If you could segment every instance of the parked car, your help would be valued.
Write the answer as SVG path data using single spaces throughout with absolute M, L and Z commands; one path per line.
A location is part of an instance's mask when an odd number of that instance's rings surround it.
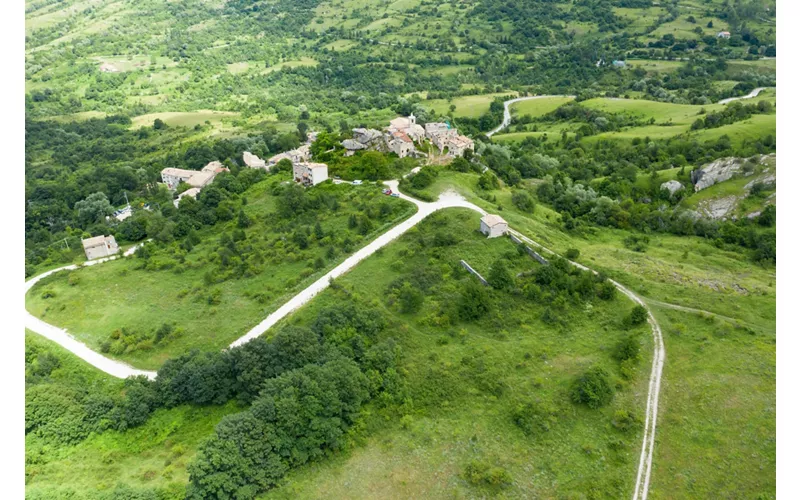
M 362 180 L 355 180 L 351 183 L 354 185 L 360 185 L 362 184 Z
M 394 197 L 398 197 L 400 196 L 399 193 L 391 193 L 391 196 Z
M 387 189 L 383 189 L 382 191 L 384 195 L 392 195 L 392 193 L 393 193 L 391 189 L 385 188 Z

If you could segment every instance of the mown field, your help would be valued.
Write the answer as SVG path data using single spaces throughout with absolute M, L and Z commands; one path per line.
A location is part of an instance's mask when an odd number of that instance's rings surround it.
M 258 274 L 237 276 L 221 282 L 208 281 L 208 272 L 220 263 L 219 228 L 201 235 L 203 241 L 175 261 L 175 247 L 162 252 L 148 269 L 142 269 L 142 260 L 132 257 L 54 275 L 37 284 L 26 297 L 28 310 L 48 322 L 66 328 L 81 341 L 98 350 L 123 329 L 141 333 L 155 330 L 165 324 L 172 324 L 176 329 L 175 338 L 167 343 L 111 354 L 142 368 L 157 368 L 167 359 L 194 348 L 221 349 L 250 329 L 294 294 L 324 274 L 347 256 L 348 252 L 338 251 L 332 256 L 319 240 L 304 251 L 291 241 L 282 241 L 291 237 L 291 226 L 275 214 L 277 197 L 270 194 L 271 187 L 285 176 L 258 183 L 243 195 L 251 201 L 244 207 L 245 214 L 253 220 L 262 222 L 246 229 L 246 240 L 262 255 L 274 254 L 279 259 Z M 316 219 L 330 242 L 333 237 L 347 238 L 350 253 L 412 213 L 415 207 L 405 201 L 384 196 L 376 186 L 329 185 L 314 188 L 327 191 L 340 201 L 341 207 L 335 211 L 321 211 Z M 378 219 L 364 235 L 349 227 L 350 216 L 359 213 L 355 206 L 387 206 L 389 218 Z M 234 220 L 227 230 L 237 228 Z M 313 221 L 306 231 L 314 230 Z
M 614 114 L 622 114 L 635 117 L 649 124 L 627 127 L 621 130 L 598 133 L 581 139 L 589 143 L 604 140 L 631 140 L 636 138 L 665 139 L 684 134 L 691 138 L 702 141 L 714 140 L 726 135 L 736 144 L 756 139 L 766 134 L 775 134 L 776 126 L 776 113 L 754 115 L 744 120 L 710 129 L 692 130 L 692 123 L 705 114 L 724 110 L 726 105 L 720 104 L 697 105 L 669 103 L 643 99 L 595 98 L 580 102 L 582 107 Z M 493 136 L 493 140 L 501 143 L 508 142 L 519 142 L 530 137 L 541 137 L 546 134 L 551 137 L 558 137 L 562 132 L 575 133 L 577 126 L 568 122 L 552 123 L 535 123 L 536 131 L 517 131 L 513 125 L 506 132 Z M 525 101 L 512 106 L 512 116 L 518 118 L 527 115 L 533 118 L 539 117 L 554 110 L 560 105 L 566 103 L 568 99 L 553 99 Z M 775 106 L 777 99 L 775 89 L 767 89 L 754 98 L 738 101 L 744 104 L 754 104 L 763 100 Z

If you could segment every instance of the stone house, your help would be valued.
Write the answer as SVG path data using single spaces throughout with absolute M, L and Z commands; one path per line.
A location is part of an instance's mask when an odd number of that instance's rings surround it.
M 408 135 L 403 132 L 398 131 L 393 133 L 392 132 L 389 142 L 389 149 L 401 158 L 405 157 L 412 153 L 415 149 L 412 139 Z
M 449 138 L 446 143 L 446 147 L 448 148 L 448 154 L 455 157 L 462 156 L 467 149 L 474 151 L 474 142 L 468 137 L 461 135 L 457 135 L 457 136 Z
M 397 132 L 404 132 L 412 141 L 421 142 L 425 137 L 425 129 L 420 125 L 416 123 L 416 117 L 412 114 L 407 117 L 399 117 L 390 121 L 390 126 L 388 127 L 388 131 L 391 135 Z
M 328 179 L 328 169 L 327 165 L 322 163 L 303 162 L 293 163 L 293 176 L 295 181 L 307 186 L 314 186 Z
M 503 218 L 498 215 L 492 214 L 487 214 L 481 218 L 480 225 L 480 231 L 489 238 L 499 237 L 505 234 L 508 230 L 508 223 Z
M 218 174 L 224 171 L 230 171 L 218 161 L 213 161 L 206 165 L 199 171 L 174 168 L 164 168 L 161 173 L 163 183 L 167 185 L 168 189 L 174 191 L 180 182 L 184 182 L 195 188 L 199 189 L 211 183 Z
M 258 168 L 267 169 L 266 161 L 251 153 L 247 151 L 243 153 L 243 160 L 246 166 L 253 168 Z
M 86 256 L 87 260 L 91 260 L 99 258 L 111 256 L 119 252 L 119 248 L 114 236 L 97 236 L 81 240 Z
M 731 37 L 731 33 L 727 31 L 722 31 L 718 33 L 717 36 L 719 38 L 729 39 Z

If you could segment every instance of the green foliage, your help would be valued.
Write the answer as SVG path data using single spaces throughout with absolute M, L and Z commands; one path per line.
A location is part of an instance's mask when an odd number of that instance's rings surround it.
M 647 309 L 640 305 L 636 305 L 624 319 L 623 322 L 626 326 L 630 327 L 639 325 L 644 324 L 647 320 L 649 315 Z
M 580 252 L 579 250 L 574 248 L 570 248 L 565 252 L 565 256 L 566 258 L 571 260 L 575 260 L 580 256 Z
M 488 170 L 481 175 L 478 180 L 478 187 L 483 190 L 491 190 L 499 188 L 499 182 L 496 175 Z
M 520 210 L 526 213 L 532 214 L 535 209 L 535 203 L 533 197 L 526 191 L 514 191 L 512 195 L 512 203 Z
M 368 398 L 367 380 L 353 361 L 338 358 L 321 365 L 309 365 L 269 380 L 249 411 L 225 417 L 217 427 L 213 436 L 203 444 L 197 458 L 189 467 L 191 481 L 187 494 L 189 498 L 227 497 L 252 498 L 274 486 L 289 469 L 322 457 L 324 453 L 342 448 L 344 444 L 344 433 L 353 424 L 363 401 Z
M 474 281 L 470 281 L 462 290 L 458 304 L 459 317 L 465 321 L 473 321 L 479 319 L 491 310 L 492 306 L 489 294 L 485 287 Z
M 507 290 L 513 287 L 515 282 L 514 276 L 507 268 L 505 261 L 502 259 L 498 259 L 491 267 L 487 280 L 492 287 L 499 290 Z
M 517 405 L 512 412 L 511 417 L 514 424 L 522 430 L 527 436 L 534 437 L 538 437 L 550 431 L 558 423 L 558 414 L 555 408 L 546 405 L 539 402 L 527 402 L 522 404 Z
M 648 245 L 650 241 L 649 237 L 645 235 L 637 235 L 633 234 L 626 237 L 623 242 L 626 247 L 634 251 L 644 253 L 647 249 Z
M 424 294 L 418 289 L 413 286 L 409 282 L 405 282 L 398 291 L 398 299 L 400 306 L 400 311 L 403 313 L 417 313 L 422 306 L 424 299 Z
M 513 479 L 510 473 L 502 467 L 492 466 L 485 462 L 477 460 L 473 460 L 464 467 L 463 476 L 467 482 L 475 486 L 487 486 L 500 488 L 504 488 L 509 486 L 513 483 Z
M 613 399 L 614 393 L 609 374 L 603 369 L 599 367 L 591 368 L 573 382 L 571 393 L 571 398 L 573 402 L 587 405 L 589 408 L 596 409 L 606 405 Z

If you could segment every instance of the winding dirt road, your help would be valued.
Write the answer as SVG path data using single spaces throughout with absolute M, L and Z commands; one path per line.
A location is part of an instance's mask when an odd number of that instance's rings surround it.
M 486 211 L 452 191 L 443 193 L 436 202 L 430 203 L 420 201 L 400 193 L 397 180 L 384 182 L 401 198 L 415 204 L 419 210 L 413 216 L 392 228 L 353 254 L 340 264 L 293 297 L 243 336 L 232 343 L 230 347 L 241 345 L 261 335 L 281 320 L 305 304 L 330 285 L 330 280 L 341 276 L 378 250 L 396 239 L 430 215 L 438 210 L 457 207 L 471 209 L 485 216 Z M 617 289 L 632 301 L 646 308 L 654 340 L 654 351 L 647 399 L 643 439 L 633 498 L 635 500 L 645 500 L 648 494 L 656 429 L 661 378 L 665 356 L 661 330 L 648 306 L 635 294 L 617 282 L 612 280 Z M 157 372 L 140 370 L 97 353 L 75 339 L 65 330 L 49 324 L 33 316 L 26 309 L 26 327 L 57 343 L 97 368 L 113 376 L 121 378 L 137 375 L 144 375 L 153 380 Z M 75 264 L 43 273 L 25 283 L 25 294 L 42 278 L 63 270 L 76 269 Z M 509 227 L 509 231 L 525 242 L 553 255 L 558 254 Z M 95 265 L 116 259 L 115 257 L 88 262 L 84 265 Z M 508 115 L 508 104 L 542 96 L 535 96 L 508 101 L 505 108 Z M 570 263 L 585 271 L 597 272 L 575 262 Z M 136 248 L 131 248 L 125 255 L 131 255 Z
M 756 88 L 748 94 L 744 96 L 734 97 L 729 98 L 720 100 L 717 104 L 726 104 L 734 101 L 753 98 L 759 95 L 763 91 L 768 87 L 760 87 Z
M 504 117 L 502 123 L 497 127 L 486 133 L 486 137 L 490 137 L 507 127 L 511 122 L 512 117 L 509 107 L 518 102 L 537 99 L 559 97 L 574 97 L 576 96 L 560 95 L 538 95 L 536 96 L 532 96 L 520 97 L 508 100 L 504 102 Z

